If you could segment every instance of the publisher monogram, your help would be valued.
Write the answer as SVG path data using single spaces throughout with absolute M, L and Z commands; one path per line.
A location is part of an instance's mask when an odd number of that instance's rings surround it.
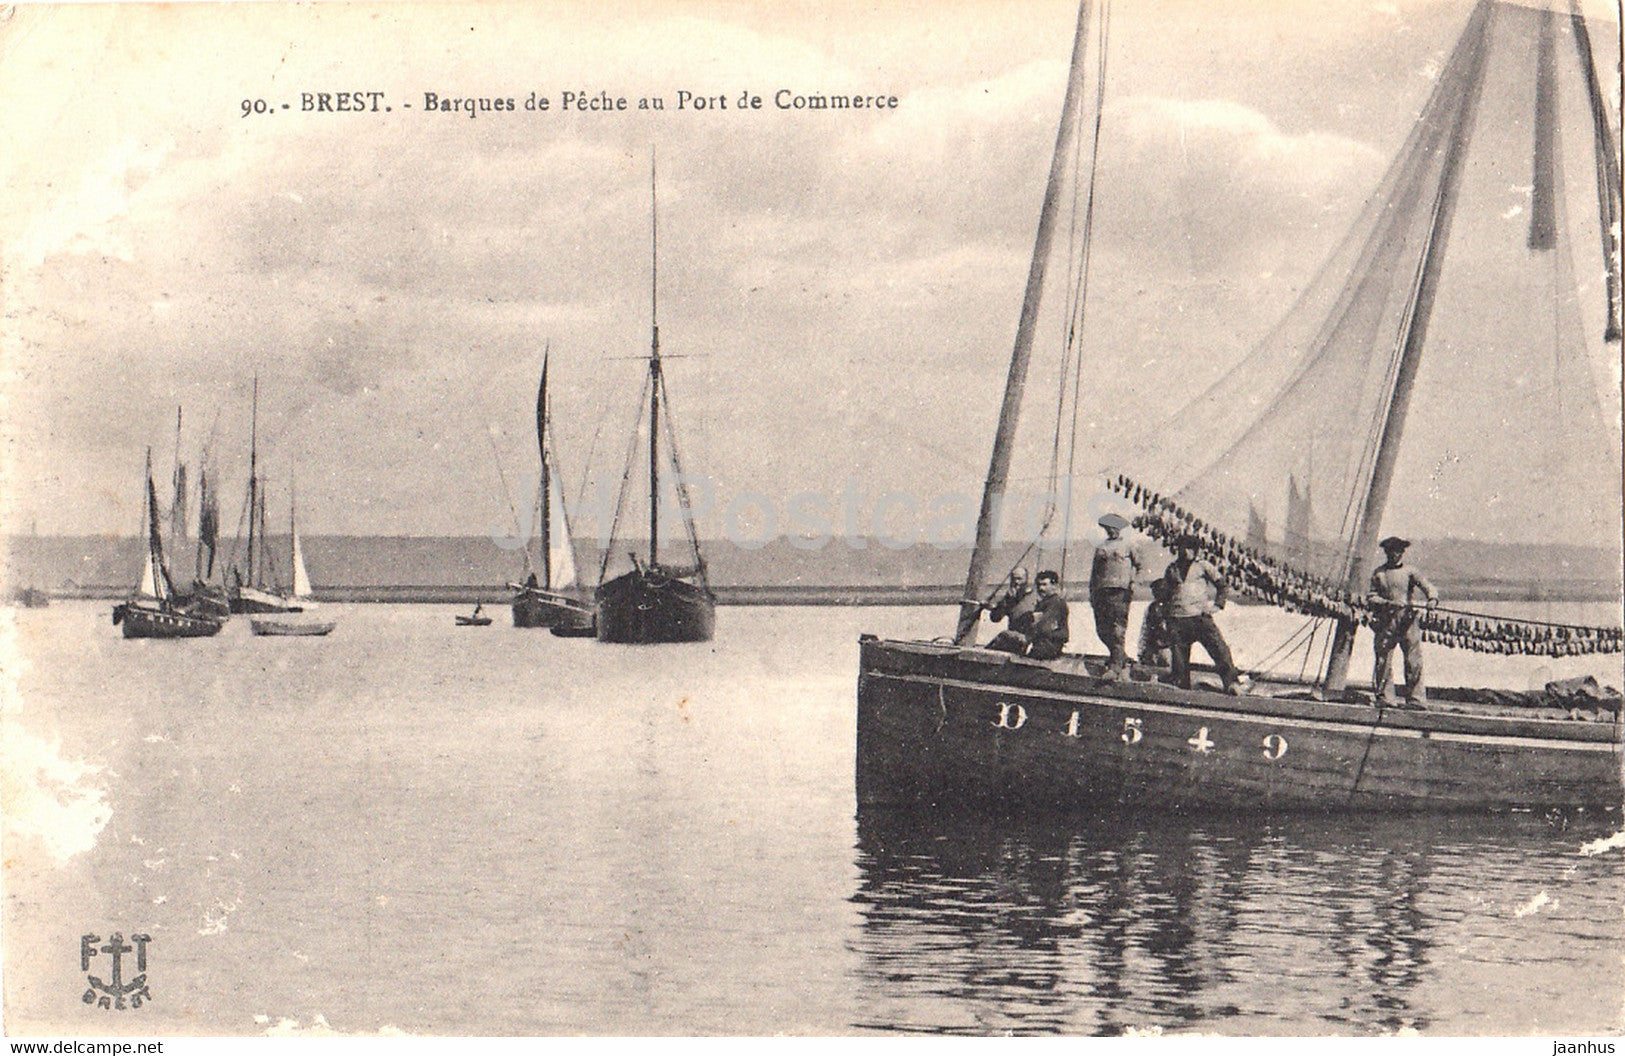
M 84 1003 L 106 1009 L 122 1010 L 139 1007 L 152 999 L 146 982 L 147 950 L 151 940 L 147 934 L 132 934 L 127 943 L 121 932 L 114 932 L 105 940 L 95 934 L 84 934 L 81 938 L 81 971 L 87 973 L 88 988 L 81 997 Z M 110 958 L 107 981 L 89 973 L 93 962 L 100 956 Z M 135 953 L 134 964 L 135 976 L 127 982 L 122 979 L 129 965 L 127 955 Z

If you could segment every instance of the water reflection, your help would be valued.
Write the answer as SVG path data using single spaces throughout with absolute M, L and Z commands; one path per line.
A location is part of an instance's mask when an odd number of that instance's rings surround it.
M 1185 1030 L 1234 1034 L 1389 1033 L 1404 1030 L 1480 1033 L 1516 1032 L 1516 1022 L 1456 1021 L 1475 1012 L 1451 990 L 1485 969 L 1482 960 L 1454 955 L 1496 946 L 1505 930 L 1524 924 L 1514 902 L 1530 885 L 1561 886 L 1579 920 L 1618 919 L 1618 860 L 1574 868 L 1581 834 L 1541 818 L 1142 818 L 996 819 L 876 812 L 858 820 L 860 1007 L 856 1028 L 942 1033 L 1066 1033 L 1111 1035 L 1144 1030 Z M 1597 935 L 1596 951 L 1554 950 L 1544 983 L 1562 989 L 1597 965 L 1617 964 L 1622 936 L 1616 923 Z M 1530 921 L 1518 956 L 1529 955 L 1555 921 Z

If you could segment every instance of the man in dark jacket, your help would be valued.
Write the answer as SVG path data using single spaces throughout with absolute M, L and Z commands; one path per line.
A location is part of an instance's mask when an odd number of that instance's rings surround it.
M 1069 620 L 1067 603 L 1061 595 L 1059 575 L 1050 569 L 1039 573 L 1036 580 L 1038 600 L 1033 616 L 1032 642 L 1025 654 L 1032 659 L 1049 660 L 1059 657 L 1069 638 Z

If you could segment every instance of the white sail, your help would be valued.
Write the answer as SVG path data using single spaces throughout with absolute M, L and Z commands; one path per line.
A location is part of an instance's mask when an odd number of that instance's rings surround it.
M 151 548 L 147 548 L 146 554 L 139 586 L 137 592 L 138 597 L 146 599 L 154 599 L 158 597 L 154 564 Z
M 562 591 L 577 584 L 577 570 L 565 510 L 561 487 L 550 488 L 548 516 L 551 527 L 549 538 L 549 590 Z
M 312 593 L 310 579 L 304 562 L 299 534 L 296 529 L 292 533 L 292 576 L 293 598 L 297 600 L 308 600 Z

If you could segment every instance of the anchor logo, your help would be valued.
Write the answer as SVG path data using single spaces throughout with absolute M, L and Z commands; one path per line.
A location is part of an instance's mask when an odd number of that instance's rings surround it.
M 147 934 L 132 934 L 127 945 L 121 933 L 114 931 L 103 946 L 100 936 L 85 933 L 81 939 L 81 971 L 86 972 L 89 987 L 82 996 L 83 1003 L 106 1009 L 124 1010 L 128 1007 L 138 1008 L 151 999 L 146 980 L 147 947 L 151 940 Z M 99 953 L 109 955 L 111 959 L 110 978 L 106 981 L 88 973 L 92 959 Z M 124 955 L 135 952 L 137 975 L 127 983 L 123 981 Z

